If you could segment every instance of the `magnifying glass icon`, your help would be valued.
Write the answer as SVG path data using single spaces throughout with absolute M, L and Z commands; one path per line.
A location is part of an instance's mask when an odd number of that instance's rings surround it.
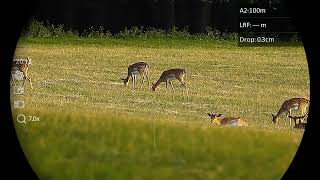
M 19 123 L 23 123 L 26 124 L 26 118 L 24 114 L 21 114 L 17 115 L 17 120 Z

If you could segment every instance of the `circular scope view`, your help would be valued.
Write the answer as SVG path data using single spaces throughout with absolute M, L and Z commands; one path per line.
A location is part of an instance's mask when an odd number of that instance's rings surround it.
M 239 7 L 235 15 L 227 15 L 233 10 L 223 11 L 234 1 L 202 1 L 189 3 L 190 12 L 179 0 L 173 1 L 165 1 L 144 1 L 139 4 L 130 1 L 117 5 L 107 2 L 102 6 L 99 1 L 86 4 L 80 4 L 78 9 L 65 4 L 55 11 L 45 11 L 50 5 L 38 5 L 43 8 L 38 10 L 24 29 L 17 46 L 11 69 L 11 87 L 12 115 L 19 141 L 27 159 L 39 179 L 50 180 L 73 179 L 81 180 L 94 179 L 110 179 L 114 180 L 133 179 L 157 180 L 170 179 L 267 179 L 280 179 L 288 168 L 299 146 L 307 120 L 309 104 L 309 76 L 306 56 L 301 42 L 297 34 L 291 33 L 283 37 L 274 33 L 254 34 L 248 35 L 233 30 L 233 25 L 238 26 L 230 17 L 239 15 Z M 268 28 L 272 22 L 240 21 L 240 28 Z M 268 13 L 271 8 L 264 8 L 259 4 L 251 3 L 260 8 L 242 9 L 242 14 L 246 11 L 258 14 Z M 50 16 L 50 13 L 65 12 L 67 8 L 75 10 L 62 15 Z M 272 7 L 281 9 L 281 1 L 273 1 Z

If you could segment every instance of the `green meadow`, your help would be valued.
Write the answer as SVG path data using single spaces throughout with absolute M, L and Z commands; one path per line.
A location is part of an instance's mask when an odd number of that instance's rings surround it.
M 14 119 L 17 114 L 22 113 L 27 117 L 26 124 L 15 122 L 17 133 L 23 149 L 32 167 L 41 179 L 51 180 L 72 179 L 109 179 L 113 180 L 134 179 L 158 180 L 169 179 L 237 179 L 260 180 L 280 179 L 289 166 L 296 152 L 303 134 L 302 130 L 294 130 L 282 117 L 277 125 L 272 124 L 271 113 L 276 113 L 284 100 L 293 97 L 309 97 L 309 77 L 306 57 L 302 46 L 270 47 L 238 47 L 236 42 L 230 41 L 204 39 L 140 38 L 23 38 L 18 43 L 15 55 L 17 58 L 29 56 L 32 60 L 32 64 L 29 68 L 29 73 L 33 81 L 33 91 L 26 81 L 24 96 L 13 95 L 12 99 L 25 100 L 25 108 L 19 110 L 13 109 Z M 173 83 L 176 92 L 165 88 L 165 82 L 153 93 L 147 83 L 140 89 L 141 77 L 137 76 L 138 88 L 132 89 L 131 80 L 127 88 L 120 79 L 126 77 L 128 65 L 139 61 L 144 61 L 150 64 L 149 80 L 150 84 L 156 82 L 163 71 L 172 68 L 184 68 L 187 74 L 186 79 L 188 93 L 183 92 L 183 87 L 176 79 Z M 223 113 L 227 116 L 240 116 L 248 121 L 250 127 L 218 127 L 210 123 L 207 112 Z M 40 121 L 29 121 L 28 116 L 39 116 Z

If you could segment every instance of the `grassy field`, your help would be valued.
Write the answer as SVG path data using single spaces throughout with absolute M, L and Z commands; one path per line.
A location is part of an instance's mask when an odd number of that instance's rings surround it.
M 22 112 L 26 115 L 41 117 L 39 122 L 15 123 L 18 135 L 27 157 L 41 179 L 269 179 L 280 179 L 290 163 L 299 145 L 303 132 L 294 130 L 284 123 L 284 118 L 280 119 L 280 123 L 276 126 L 271 123 L 271 114 L 276 112 L 284 100 L 293 97 L 309 97 L 309 80 L 307 63 L 303 47 L 237 47 L 235 42 L 215 42 L 196 40 L 191 42 L 187 40 L 156 40 L 136 39 L 126 40 L 116 39 L 111 41 L 90 39 L 64 40 L 31 38 L 21 41 L 17 46 L 16 57 L 30 56 L 33 63 L 29 70 L 33 79 L 34 91 L 27 82 L 24 96 L 11 98 L 25 100 L 27 106 L 22 110 L 14 110 L 14 114 Z M 126 77 L 128 64 L 143 60 L 150 64 L 150 83 L 156 81 L 164 70 L 171 68 L 185 68 L 187 73 L 188 95 L 182 92 L 183 88 L 178 81 L 173 82 L 177 93 L 174 93 L 163 84 L 153 93 L 146 85 L 141 89 L 124 86 L 120 79 Z M 241 116 L 249 122 L 250 128 L 219 128 L 209 123 L 206 112 L 216 112 L 231 116 Z

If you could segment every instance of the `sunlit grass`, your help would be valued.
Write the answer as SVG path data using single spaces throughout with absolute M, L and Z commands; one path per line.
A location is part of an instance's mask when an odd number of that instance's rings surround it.
M 35 89 L 31 90 L 27 82 L 24 97 L 12 97 L 25 100 L 26 106 L 23 113 L 40 116 L 41 121 L 24 125 L 16 124 L 21 142 L 36 172 L 44 179 L 257 179 L 279 179 L 289 165 L 300 142 L 303 131 L 295 131 L 284 123 L 284 118 L 280 119 L 279 125 L 272 125 L 271 114 L 276 112 L 284 100 L 293 97 L 309 97 L 309 78 L 306 58 L 302 47 L 276 47 L 244 48 L 228 45 L 192 47 L 166 46 L 140 45 L 147 42 L 138 41 L 137 45 L 122 46 L 110 44 L 95 46 L 90 44 L 70 45 L 44 43 L 40 44 L 26 42 L 18 44 L 16 56 L 30 56 L 33 63 L 29 71 L 32 77 Z M 163 84 L 153 93 L 146 85 L 141 89 L 124 86 L 120 79 L 127 75 L 127 66 L 138 61 L 144 61 L 150 64 L 150 83 L 156 81 L 164 70 L 171 68 L 184 68 L 187 73 L 188 94 L 182 92 L 183 88 L 178 81 L 174 81 L 175 94 Z M 239 116 L 246 119 L 250 123 L 250 128 L 217 128 L 209 123 L 206 112 L 216 112 L 231 116 Z

